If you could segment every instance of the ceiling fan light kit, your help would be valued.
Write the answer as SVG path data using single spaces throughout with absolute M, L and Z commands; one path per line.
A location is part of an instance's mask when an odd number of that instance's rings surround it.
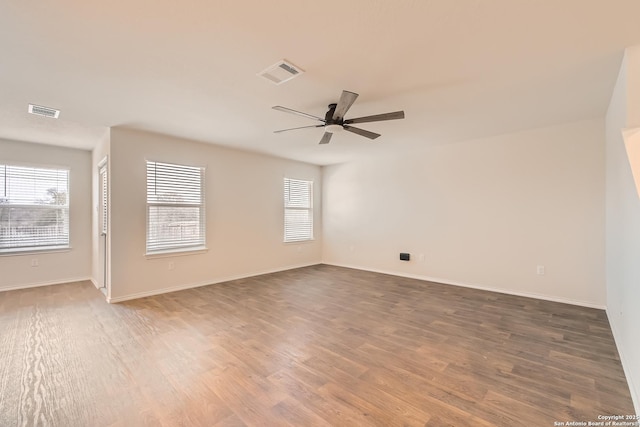
M 273 109 L 284 112 L 301 116 L 324 123 L 322 124 L 314 125 L 278 130 L 273 133 L 279 133 L 298 129 L 323 127 L 325 132 L 319 143 L 324 144 L 329 143 L 333 134 L 341 132 L 345 130 L 363 136 L 372 140 L 377 138 L 382 135 L 355 127 L 349 125 L 352 124 L 401 119 L 405 118 L 404 111 L 399 111 L 345 120 L 344 117 L 359 95 L 353 92 L 343 90 L 338 103 L 329 104 L 328 109 L 324 119 L 313 115 L 291 109 L 281 106 L 274 106 Z
M 324 127 L 326 132 L 335 133 L 337 133 L 343 131 L 344 129 L 341 125 L 337 124 L 329 124 Z

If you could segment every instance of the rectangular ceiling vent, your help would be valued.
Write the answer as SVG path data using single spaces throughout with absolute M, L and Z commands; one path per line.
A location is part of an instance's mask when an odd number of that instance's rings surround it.
M 282 60 L 267 68 L 261 72 L 256 75 L 262 77 L 271 82 L 277 85 L 279 85 L 296 77 L 305 72 L 298 67 L 284 60 Z
M 51 118 L 59 118 L 60 111 L 52 108 L 30 104 L 29 105 L 28 112 L 32 114 L 43 116 Z

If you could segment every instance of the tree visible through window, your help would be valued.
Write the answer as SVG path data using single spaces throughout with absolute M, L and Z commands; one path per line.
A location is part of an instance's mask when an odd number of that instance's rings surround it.
M 64 169 L 52 169 L 6 165 L 0 165 L 0 253 L 69 247 L 69 171 Z
M 191 248 L 204 247 L 205 243 L 204 197 L 203 188 L 204 168 L 197 167 L 147 161 L 147 206 L 148 224 L 146 249 L 147 253 L 162 252 Z

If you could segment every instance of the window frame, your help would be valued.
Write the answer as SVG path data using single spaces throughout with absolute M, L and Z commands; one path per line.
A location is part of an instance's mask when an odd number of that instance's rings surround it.
M 205 184 L 206 168 L 202 166 L 189 165 L 151 160 L 145 160 L 145 193 L 146 215 L 145 257 L 150 258 L 193 253 L 206 251 L 206 213 Z M 200 242 L 194 244 L 167 246 L 157 249 L 149 249 L 149 242 L 151 222 L 151 216 L 150 212 L 152 206 L 159 207 L 174 207 L 178 208 L 183 207 L 199 207 L 199 220 Z M 167 203 L 149 202 L 149 189 L 148 185 L 149 181 L 148 169 L 150 163 L 195 169 L 200 170 L 200 200 L 199 204 L 187 203 Z
M 101 209 L 99 213 L 99 223 L 100 233 L 104 236 L 106 236 L 108 232 L 108 228 L 109 212 L 108 213 L 109 185 L 108 180 L 109 176 L 108 165 L 106 161 L 102 161 L 98 167 L 99 187 L 98 193 L 99 201 L 99 205 Z
M 309 242 L 315 240 L 314 233 L 314 181 L 310 180 L 286 177 L 286 175 L 283 180 L 283 243 L 288 244 L 292 244 Z M 306 211 L 310 220 L 310 228 L 309 226 L 310 233 L 308 237 L 293 239 L 287 239 L 287 210 L 296 211 Z M 309 203 L 308 207 L 303 207 L 287 206 L 287 201 L 286 197 L 287 189 L 286 189 L 288 181 L 293 181 L 305 183 L 309 186 Z
M 5 179 L 4 181 L 6 186 L 6 168 L 12 167 L 39 170 L 62 172 L 66 172 L 66 182 L 65 205 L 52 205 L 40 204 L 16 203 L 0 204 L 0 206 L 21 209 L 26 209 L 34 211 L 43 210 L 51 210 L 49 211 L 62 210 L 64 213 L 63 221 L 67 223 L 63 225 L 66 229 L 66 242 L 58 244 L 37 244 L 29 246 L 11 246 L 4 248 L 0 248 L 0 256 L 9 256 L 24 255 L 36 253 L 63 252 L 71 250 L 71 199 L 70 195 L 71 191 L 71 167 L 64 165 L 58 165 L 27 163 L 7 161 L 0 161 L 0 167 L 4 167 Z M 7 197 L 4 187 L 0 192 Z

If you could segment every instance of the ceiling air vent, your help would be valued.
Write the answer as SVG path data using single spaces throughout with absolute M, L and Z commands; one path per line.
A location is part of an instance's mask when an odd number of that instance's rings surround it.
M 29 105 L 28 112 L 32 114 L 43 116 L 51 118 L 59 118 L 60 111 L 52 108 L 30 104 Z
M 273 83 L 277 85 L 281 84 L 294 78 L 305 72 L 303 70 L 296 66 L 284 60 L 282 60 L 271 66 L 256 75 L 264 78 Z

